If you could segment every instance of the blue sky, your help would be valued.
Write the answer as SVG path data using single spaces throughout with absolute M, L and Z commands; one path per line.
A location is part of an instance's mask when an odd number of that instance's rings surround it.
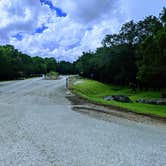
M 1 22 L 0 27 L 0 45 L 11 44 L 21 51 L 32 56 L 54 57 L 58 60 L 74 61 L 81 55 L 83 51 L 93 50 L 101 46 L 101 42 L 105 35 L 118 32 L 122 24 L 123 24 L 127 21 L 132 20 L 137 21 L 149 15 L 154 15 L 158 16 L 159 13 L 166 4 L 166 0 L 89 0 L 34 0 L 0 0 L 0 9 L 1 13 L 0 18 Z
M 53 5 L 52 1 L 48 0 L 40 0 L 41 4 L 44 5 L 48 5 L 50 9 L 56 12 L 57 17 L 66 17 L 67 15 L 67 13 L 63 12 L 62 9 L 59 8 Z

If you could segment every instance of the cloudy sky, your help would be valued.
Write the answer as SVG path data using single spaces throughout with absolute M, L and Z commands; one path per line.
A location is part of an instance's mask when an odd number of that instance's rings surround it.
M 132 19 L 137 21 L 151 14 L 157 16 L 163 7 L 166 6 L 166 0 L 0 0 L 0 45 L 11 44 L 21 51 L 32 56 L 54 57 L 58 60 L 74 61 L 81 55 L 82 51 L 95 50 L 96 48 L 101 46 L 101 42 L 105 35 L 118 32 L 119 29 L 122 24 Z

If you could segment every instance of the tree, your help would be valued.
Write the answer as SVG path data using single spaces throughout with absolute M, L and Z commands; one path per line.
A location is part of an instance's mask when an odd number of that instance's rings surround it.
M 94 54 L 91 52 L 83 52 L 83 54 L 76 62 L 76 67 L 80 75 L 85 76 L 83 77 L 88 77 L 90 78 L 93 71 L 92 58 L 93 60 Z
M 162 27 L 163 28 L 161 23 L 159 19 L 157 17 L 153 16 L 149 16 L 147 17 L 143 20 L 139 21 L 136 25 L 137 42 L 139 44 L 145 40 L 146 38 L 154 35 L 157 34 L 158 31 L 162 31 Z
M 160 15 L 160 19 L 154 16 L 149 16 L 142 20 L 137 23 L 130 21 L 126 23 L 121 27 L 120 32 L 116 34 L 106 35 L 102 42 L 103 47 L 97 48 L 96 52 L 89 52 L 85 53 L 76 61 L 76 65 L 77 69 L 82 76 L 91 78 L 99 80 L 104 82 L 118 84 L 122 85 L 126 85 L 130 83 L 140 84 L 144 87 L 153 88 L 165 87 L 166 85 L 163 80 L 166 80 L 166 46 L 165 47 L 166 39 L 166 8 L 164 8 Z
M 136 43 L 137 37 L 136 29 L 136 25 L 133 20 L 131 21 L 126 23 L 121 27 L 120 34 L 119 34 L 122 40 L 122 43 L 120 44 L 127 44 L 131 46 L 132 46 Z
M 32 74 L 46 74 L 47 73 L 47 69 L 44 59 L 40 57 L 36 56 L 37 57 L 33 57 L 33 59 L 34 73 Z
M 166 41 L 166 32 L 159 32 L 157 35 L 146 38 L 146 40 L 140 45 L 140 49 L 139 50 L 142 57 L 138 62 L 138 66 L 139 70 L 137 76 L 138 74 L 138 79 L 142 82 L 145 87 L 152 88 L 164 88 L 166 87 L 165 83 L 166 77 L 166 49 L 165 45 Z
M 20 77 L 29 77 L 33 75 L 43 74 L 52 70 L 55 71 L 56 69 L 56 60 L 53 58 L 46 58 L 44 59 L 40 57 L 33 57 L 33 58 L 27 55 L 22 53 L 10 45 L 6 45 L 4 46 L 0 46 L 0 80 L 3 80 L 16 79 Z
M 73 64 L 69 62 L 63 61 L 61 61 L 57 63 L 57 72 L 61 74 L 74 74 L 75 72 L 75 68 Z
M 53 58 L 46 58 L 44 59 L 46 66 L 47 70 L 46 68 L 47 72 L 48 73 L 51 71 L 56 71 L 57 65 L 57 63 L 55 59 Z
M 166 7 L 164 7 L 159 16 L 161 21 L 162 21 L 162 22 L 166 27 Z

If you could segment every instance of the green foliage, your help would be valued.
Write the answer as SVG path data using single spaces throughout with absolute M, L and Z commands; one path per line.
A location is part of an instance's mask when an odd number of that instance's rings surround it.
M 45 75 L 50 76 L 58 76 L 59 74 L 57 72 L 51 71 Z
M 126 44 L 122 45 L 115 46 L 98 48 L 96 52 L 94 53 L 90 52 L 86 53 L 83 53 L 82 57 L 79 58 L 76 62 L 76 67 L 80 74 L 81 75 L 85 77 L 92 78 L 100 81 L 123 85 L 128 84 L 129 81 L 133 82 L 135 81 L 136 73 L 135 55 L 132 48 L 131 48 Z
M 33 57 L 33 58 L 27 55 L 20 52 L 12 46 L 11 45 L 8 45 L 4 46 L 0 46 L 0 80 L 5 80 L 16 79 L 20 77 L 27 77 L 36 76 L 42 74 L 44 74 L 52 70 L 52 71 L 56 71 L 56 60 L 53 58 L 46 58 L 44 59 L 40 57 Z
M 72 74 L 76 73 L 75 69 L 74 64 L 73 64 L 69 62 L 63 61 L 61 61 L 57 63 L 57 72 L 61 74 L 65 74 L 63 75 L 68 74 Z
M 103 46 L 99 48 L 97 48 L 95 52 L 83 52 L 82 56 L 75 62 L 73 63 L 62 61 L 57 63 L 54 58 L 46 58 L 36 57 L 32 58 L 25 54 L 23 54 L 17 50 L 12 46 L 8 45 L 4 46 L 0 46 L 0 79 L 14 79 L 22 76 L 27 77 L 31 75 L 48 73 L 51 71 L 56 71 L 61 74 L 73 74 L 78 73 L 82 76 L 93 79 L 103 82 L 121 85 L 125 85 L 134 84 L 141 88 L 146 89 L 155 89 L 166 88 L 165 79 L 166 81 L 166 12 L 166 8 L 163 8 L 160 14 L 159 18 L 153 16 L 149 16 L 142 20 L 138 22 L 130 21 L 124 24 L 120 29 L 119 33 L 110 35 L 106 35 L 102 42 Z
M 57 63 L 55 59 L 53 58 L 46 58 L 44 59 L 47 69 L 46 68 L 47 72 L 47 73 L 51 71 L 56 71 L 57 67 Z
M 50 71 L 50 72 L 46 74 L 46 76 L 51 77 L 51 76 L 55 76 L 55 77 L 59 76 L 59 73 L 52 71 Z
M 166 25 L 166 8 L 165 6 L 160 14 L 160 18 L 162 22 L 162 23 Z
M 166 88 L 165 79 L 166 81 L 166 20 L 165 22 L 166 14 L 166 8 L 163 8 L 159 18 L 153 16 L 149 16 L 142 20 L 136 23 L 132 21 L 125 23 L 118 34 L 106 35 L 102 42 L 103 47 L 99 48 L 94 52 L 83 52 L 82 56 L 78 59 L 75 63 L 76 68 L 80 75 L 86 77 L 104 82 L 116 84 L 121 85 L 128 85 L 131 83 L 137 85 L 137 87 L 144 88 L 148 89 L 149 88 L 157 89 Z
M 139 70 L 137 76 L 138 74 L 138 79 L 145 85 L 143 86 L 154 88 L 165 88 L 166 84 L 165 85 L 166 75 L 166 44 L 165 46 L 166 40 L 166 32 L 160 32 L 155 35 L 147 38 L 140 44 L 140 46 L 139 50 L 141 57 L 142 58 L 138 60 L 138 68 Z
M 136 100 L 142 98 L 148 99 L 155 98 L 160 98 L 160 93 L 155 91 L 137 91 L 136 93 L 131 90 L 131 89 L 119 86 L 104 84 L 100 82 L 92 80 L 86 80 L 81 79 L 78 84 L 73 85 L 72 90 L 77 94 L 91 101 L 96 102 L 101 104 L 117 106 L 118 107 L 127 109 L 134 112 L 140 113 L 153 115 L 161 117 L 166 117 L 166 106 L 163 106 L 147 104 L 136 103 Z M 111 95 L 117 95 L 115 94 L 125 95 L 129 96 L 133 103 L 124 103 L 113 101 L 107 101 L 103 99 L 104 96 Z

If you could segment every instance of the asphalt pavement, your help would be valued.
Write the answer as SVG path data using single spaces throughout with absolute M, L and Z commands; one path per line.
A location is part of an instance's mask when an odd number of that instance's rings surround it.
M 166 166 L 166 126 L 150 125 L 136 122 L 120 118 L 112 117 L 112 120 L 107 121 L 73 111 L 72 108 L 72 104 L 66 97 L 66 91 L 65 84 L 66 77 L 62 77 L 58 80 L 43 80 L 42 78 L 38 78 L 16 81 L 0 82 L 0 166 Z

